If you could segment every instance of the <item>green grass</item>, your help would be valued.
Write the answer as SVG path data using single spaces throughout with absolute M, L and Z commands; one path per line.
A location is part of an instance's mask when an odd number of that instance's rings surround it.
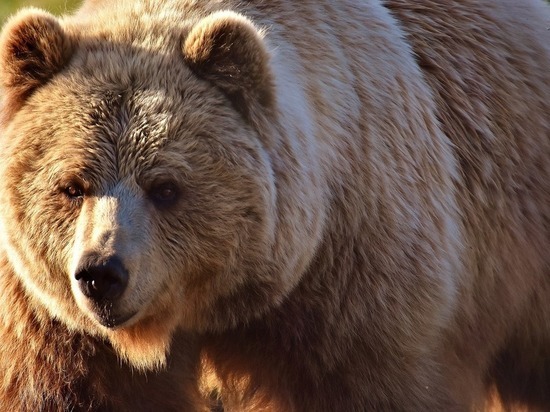
M 58 15 L 74 9 L 80 2 L 80 0 L 0 0 L 0 26 L 5 22 L 6 18 L 13 14 L 14 12 L 23 7 L 30 6 L 40 7 Z

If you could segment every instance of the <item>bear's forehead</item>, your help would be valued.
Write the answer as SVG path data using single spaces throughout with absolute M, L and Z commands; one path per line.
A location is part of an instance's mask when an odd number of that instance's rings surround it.
M 116 167 L 121 174 L 129 174 L 134 171 L 148 167 L 155 159 L 158 152 L 164 148 L 170 140 L 175 140 L 181 136 L 180 122 L 174 112 L 173 106 L 184 106 L 179 102 L 169 102 L 170 98 L 160 91 L 153 88 L 134 91 L 130 90 L 113 92 L 107 91 L 102 95 L 96 97 L 92 104 L 83 106 L 82 134 L 75 137 L 78 144 L 92 155 L 90 160 L 100 159 L 106 167 L 110 163 L 111 168 Z
M 74 136 L 74 145 L 78 152 L 83 154 L 90 168 L 97 168 L 99 164 L 101 169 L 115 169 L 120 176 L 139 173 L 169 163 L 169 159 L 178 158 L 171 163 L 185 165 L 185 160 L 197 155 L 204 146 L 204 141 L 219 133 L 219 114 L 211 113 L 198 109 L 204 96 L 195 96 L 191 93 L 167 93 L 162 89 L 141 85 L 130 89 L 112 91 L 107 89 L 95 94 L 92 99 L 80 102 L 78 110 L 82 111 L 79 129 Z
M 239 127 L 238 115 L 228 107 L 223 95 L 206 82 L 198 80 L 186 68 L 164 72 L 165 78 L 160 80 L 141 75 L 139 61 L 124 61 L 107 73 L 90 70 L 84 63 L 89 57 L 82 55 L 47 85 L 36 91 L 19 115 L 13 129 L 17 132 L 17 151 L 26 151 L 30 161 L 40 161 L 52 170 L 63 174 L 67 172 L 82 173 L 95 181 L 113 180 L 126 176 L 134 176 L 161 168 L 187 167 L 187 162 L 201 162 L 211 142 Z M 33 159 L 33 148 L 38 148 L 40 159 Z M 106 57 L 120 56 L 116 50 L 113 55 L 106 51 Z

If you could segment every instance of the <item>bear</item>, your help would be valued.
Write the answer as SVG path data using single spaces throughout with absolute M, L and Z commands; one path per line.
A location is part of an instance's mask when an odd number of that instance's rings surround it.
M 225 0 L 86 0 L 76 13 L 58 18 L 37 9 L 23 10 L 6 24 L 0 37 L 0 79 L 2 86 L 0 185 L 0 250 L 2 330 L 0 400 L 7 409 L 124 410 L 197 410 L 210 407 L 231 411 L 471 411 L 494 407 L 550 409 L 550 30 L 550 8 L 541 0 L 511 1 L 359 0 L 247 1 Z

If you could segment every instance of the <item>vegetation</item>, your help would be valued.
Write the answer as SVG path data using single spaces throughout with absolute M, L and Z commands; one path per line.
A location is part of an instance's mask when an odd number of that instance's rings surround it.
M 50 11 L 53 13 L 58 15 L 74 9 L 80 2 L 80 0 L 0 0 L 0 25 L 2 25 L 9 16 L 19 9 L 26 6 L 36 6 Z

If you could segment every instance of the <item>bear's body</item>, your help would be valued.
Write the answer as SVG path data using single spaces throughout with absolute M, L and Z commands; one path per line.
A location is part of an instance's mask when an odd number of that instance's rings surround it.
M 550 408 L 550 48 L 549 7 L 540 1 L 378 1 L 113 1 L 87 1 L 74 16 L 61 19 L 31 9 L 10 20 L 0 39 L 0 64 L 4 93 L 0 171 L 2 258 L 2 341 L 15 342 L 0 349 L 0 365 L 9 371 L 0 382 L 0 401 L 16 409 L 47 407 L 58 401 L 76 409 L 113 398 L 117 408 L 149 409 L 133 392 L 168 408 L 181 401 L 183 411 L 201 407 L 195 396 L 199 349 L 203 352 L 203 390 L 219 395 L 227 411 L 475 410 L 498 398 L 505 404 Z M 21 378 L 22 371 L 47 369 L 43 383 Z M 66 358 L 40 355 L 65 346 Z M 18 343 L 30 335 L 28 348 Z

